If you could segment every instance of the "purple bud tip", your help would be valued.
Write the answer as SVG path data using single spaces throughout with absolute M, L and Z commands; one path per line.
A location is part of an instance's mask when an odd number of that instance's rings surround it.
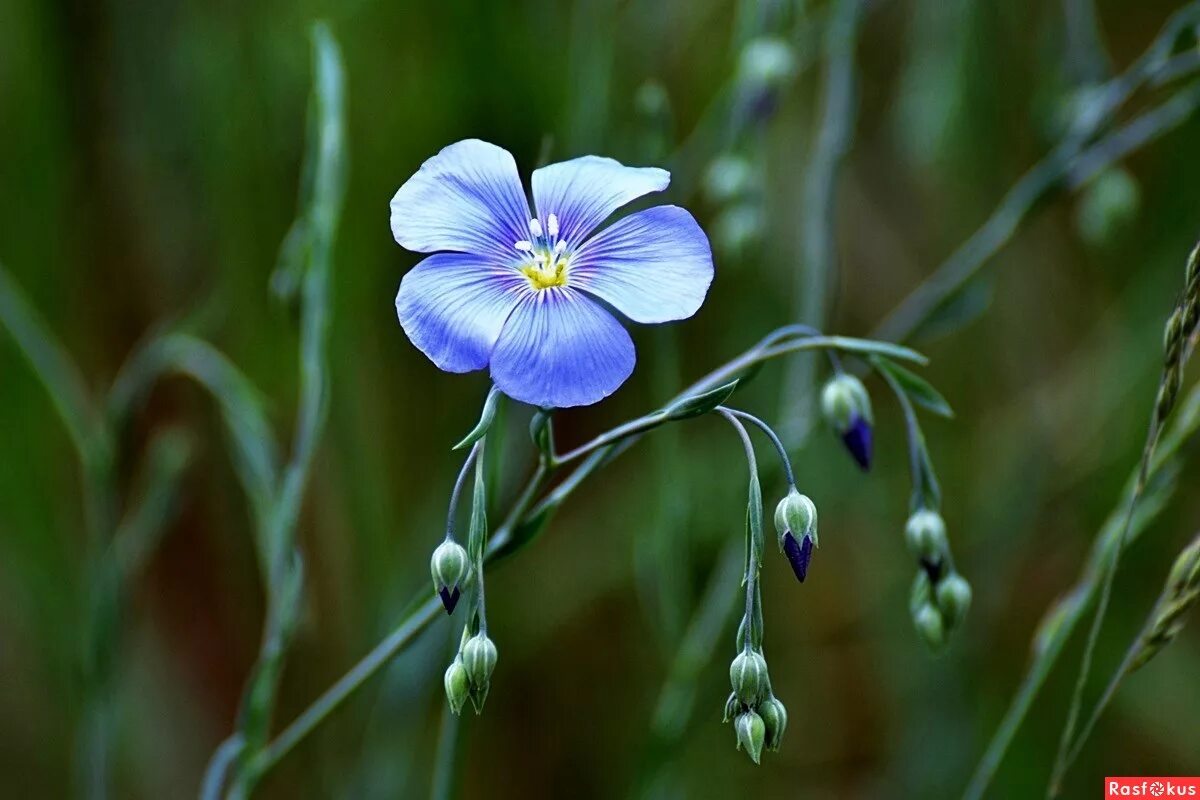
M 805 534 L 801 542 L 797 542 L 792 532 L 788 530 L 784 537 L 784 551 L 796 577 L 801 584 L 805 581 L 813 552 L 813 540 L 809 534 Z
M 855 416 L 850 426 L 842 435 L 842 441 L 853 458 L 863 471 L 869 471 L 871 462 L 873 446 L 871 425 L 862 416 Z
M 452 615 L 461 595 L 460 590 L 456 585 L 452 590 L 446 587 L 441 588 L 438 593 L 442 603 L 448 615 Z

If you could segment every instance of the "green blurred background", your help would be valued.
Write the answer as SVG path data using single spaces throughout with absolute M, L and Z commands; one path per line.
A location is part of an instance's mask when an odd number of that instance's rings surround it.
M 271 301 L 266 284 L 295 209 L 310 73 L 309 22 L 325 17 L 345 49 L 350 177 L 335 261 L 331 415 L 298 532 L 309 572 L 305 611 L 287 668 L 276 726 L 287 722 L 391 629 L 414 591 L 424 587 L 459 457 L 448 450 L 475 422 L 487 377 L 443 375 L 404 338 L 391 305 L 402 274 L 418 260 L 391 241 L 387 200 L 424 159 L 454 140 L 477 136 L 511 149 L 523 169 L 588 152 L 675 170 L 669 200 L 689 206 L 713 236 L 718 277 L 695 319 L 664 329 L 635 328 L 639 368 L 609 402 L 559 415 L 556 433 L 567 446 L 653 407 L 775 326 L 822 312 L 796 285 L 827 286 L 825 330 L 863 336 L 988 216 L 1010 185 L 1060 138 L 1070 90 L 1124 68 L 1148 45 L 1178 2 L 1097 2 L 1102 50 L 1069 18 L 1087 3 L 902 0 L 866 4 L 858 40 L 854 141 L 836 182 L 837 270 L 820 276 L 802 274 L 804 186 L 822 102 L 821 36 L 831 12 L 825 3 L 699 0 L 227 2 L 188 0 L 0 0 L 0 256 L 97 390 L 107 387 L 129 350 L 158 324 L 181 318 L 220 347 L 260 388 L 282 442 L 293 424 L 297 383 L 295 314 Z M 971 618 L 946 655 L 930 658 L 912 631 L 906 600 L 913 567 L 903 545 L 908 479 L 901 418 L 877 381 L 878 465 L 865 477 L 819 425 L 795 457 L 801 486 L 820 506 L 823 538 L 807 583 L 797 586 L 782 559 L 769 557 L 765 572 L 766 640 L 776 690 L 792 714 L 783 750 L 752 766 L 720 720 L 734 638 L 732 615 L 696 681 L 695 711 L 666 742 L 651 723 L 667 669 L 724 542 L 742 535 L 745 490 L 740 449 L 725 427 L 703 420 L 649 439 L 586 483 L 538 542 L 489 577 L 490 618 L 501 656 L 484 716 L 464 718 L 459 765 L 462 797 L 951 797 L 959 794 L 1026 666 L 1031 635 L 1046 606 L 1069 586 L 1138 455 L 1160 365 L 1160 332 L 1200 223 L 1200 119 L 1192 118 L 1080 191 L 1054 194 L 968 290 L 979 318 L 914 340 L 934 361 L 925 373 L 956 409 L 957 419 L 926 423 L 958 565 L 976 590 Z M 194 797 L 208 756 L 233 725 L 242 684 L 255 658 L 264 606 L 245 505 L 213 403 L 189 383 L 160 384 L 121 450 L 124 469 L 164 425 L 185 429 L 196 448 L 164 541 L 128 591 L 118 655 L 114 797 Z M 45 393 L 8 337 L 0 336 L 0 795 L 71 797 L 87 590 L 79 466 Z M 426 797 L 451 629 L 444 619 L 280 765 L 259 788 L 261 797 Z M 1200 639 L 1194 627 L 1123 688 L 1067 783 L 1066 797 L 1100 797 L 1100 776 L 1200 773 Z M 1199 526 L 1198 467 L 1185 463 L 1176 499 L 1124 561 L 1096 673 L 1106 678 L 1156 597 L 1172 558 Z M 1042 796 L 1083 638 L 1076 637 L 1019 735 L 990 797 Z M 777 422 L 803 420 L 812 392 L 785 388 L 783 365 L 773 365 L 739 396 L 739 405 Z M 794 71 L 765 103 L 749 83 L 744 49 L 764 35 L 788 42 Z M 497 485 L 503 495 L 527 474 L 526 410 L 514 409 Z M 729 152 L 745 159 L 749 181 L 735 200 L 703 186 L 712 161 Z M 765 481 L 768 504 L 784 490 L 776 473 Z

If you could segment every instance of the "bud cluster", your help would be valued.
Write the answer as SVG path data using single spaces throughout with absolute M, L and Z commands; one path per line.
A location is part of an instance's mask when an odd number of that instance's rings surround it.
M 723 722 L 733 722 L 739 749 L 744 749 L 755 763 L 759 763 L 764 746 L 769 750 L 778 751 L 787 725 L 787 708 L 773 695 L 766 662 L 761 650 L 747 647 L 735 657 L 730 667 L 731 693 L 726 702 Z
M 911 553 L 918 560 L 919 568 L 913 584 L 910 601 L 910 611 L 917 633 L 931 650 L 938 651 L 943 647 L 950 632 L 964 621 L 971 602 L 971 589 L 967 581 L 955 571 L 949 547 L 944 520 L 937 512 L 929 509 L 919 509 L 908 520 L 905 531 L 906 542 Z
M 497 649 L 483 630 L 470 636 L 465 629 L 458 652 L 445 672 L 444 679 L 445 690 L 452 711 L 458 715 L 469 698 L 477 714 L 481 712 L 490 687 L 490 678 L 497 662 Z
M 870 398 L 863 383 L 855 376 L 840 372 L 827 382 L 822 391 L 821 404 L 823 414 L 827 422 L 840 438 L 849 453 L 862 470 L 869 471 L 873 449 L 873 416 Z

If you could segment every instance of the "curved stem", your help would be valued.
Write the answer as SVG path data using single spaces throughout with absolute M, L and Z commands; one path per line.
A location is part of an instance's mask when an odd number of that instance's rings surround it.
M 758 417 L 742 410 L 721 406 L 716 410 L 728 413 L 739 419 L 744 420 L 759 428 L 770 440 L 774 446 L 780 459 L 785 474 L 785 478 L 789 487 L 795 487 L 796 483 L 794 474 L 787 451 L 781 440 L 774 430 L 764 421 Z
M 452 490 L 448 506 L 446 529 L 446 539 L 453 539 L 457 509 L 466 478 L 474 461 L 479 457 L 482 439 L 475 443 L 465 459 L 461 467 Z

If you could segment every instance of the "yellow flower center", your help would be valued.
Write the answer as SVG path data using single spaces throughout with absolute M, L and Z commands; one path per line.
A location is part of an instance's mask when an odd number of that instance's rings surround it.
M 520 267 L 520 271 L 527 277 L 532 288 L 537 291 L 567 284 L 568 266 L 568 259 L 564 254 L 545 251 L 536 255 L 533 259 Z

